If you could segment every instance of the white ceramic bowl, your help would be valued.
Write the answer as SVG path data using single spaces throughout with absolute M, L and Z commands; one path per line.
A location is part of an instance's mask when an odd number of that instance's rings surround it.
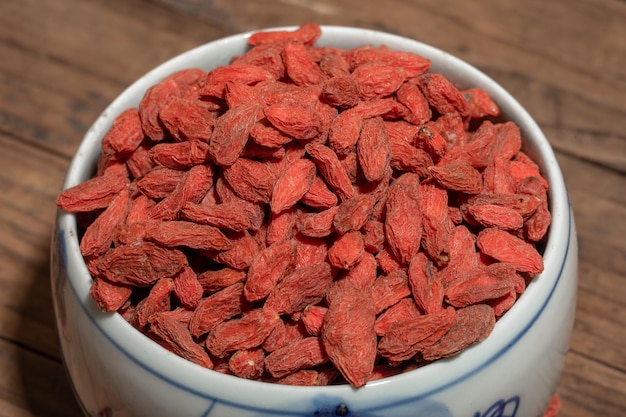
M 365 44 L 386 45 L 390 48 L 418 53 L 432 59 L 432 71 L 443 73 L 460 87 L 481 86 L 498 104 L 505 117 L 516 122 L 523 132 L 524 150 L 538 162 L 550 185 L 549 202 L 553 218 L 544 255 L 545 270 L 532 282 L 516 304 L 498 322 L 489 338 L 455 357 L 433 363 L 420 369 L 370 383 L 358 390 L 346 385 L 319 387 L 298 387 L 251 381 L 205 369 L 170 353 L 137 331 L 118 314 L 109 314 L 99 311 L 89 294 L 91 279 L 79 250 L 77 223 L 74 215 L 59 211 L 53 238 L 52 259 L 52 288 L 63 357 L 76 394 L 86 413 L 91 416 L 138 417 L 180 416 L 215 417 L 309 416 L 470 417 L 539 417 L 546 407 L 555 389 L 568 347 L 573 322 L 577 282 L 577 249 L 575 227 L 564 181 L 552 149 L 538 126 L 517 101 L 495 82 L 472 66 L 444 52 L 410 39 L 370 30 L 341 27 L 324 27 L 318 45 L 352 48 Z M 211 42 L 185 53 L 159 66 L 135 82 L 108 107 L 87 133 L 70 166 L 63 188 L 79 184 L 92 174 L 100 149 L 100 142 L 115 116 L 128 107 L 136 106 L 147 88 L 172 72 L 190 67 L 210 68 L 228 63 L 231 56 L 245 52 L 248 34 L 240 34 Z

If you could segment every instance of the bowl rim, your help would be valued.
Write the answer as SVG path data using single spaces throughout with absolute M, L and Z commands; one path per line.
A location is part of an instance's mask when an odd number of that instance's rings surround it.
M 339 43 L 357 46 L 368 43 L 380 45 L 401 45 L 428 57 L 433 61 L 432 71 L 444 73 L 458 83 L 467 83 L 484 88 L 500 106 L 504 114 L 515 114 L 524 138 L 524 142 L 540 159 L 542 171 L 550 185 L 549 201 L 553 217 L 544 253 L 545 270 L 533 279 L 524 293 L 511 309 L 499 319 L 492 333 L 487 339 L 456 356 L 440 360 L 418 369 L 372 382 L 357 390 L 347 385 L 312 387 L 289 386 L 249 380 L 208 370 L 179 357 L 166 350 L 136 330 L 117 313 L 102 313 L 89 296 L 90 276 L 79 249 L 76 216 L 59 210 L 57 220 L 58 234 L 65 252 L 63 261 L 72 263 L 79 273 L 68 273 L 68 283 L 85 314 L 97 329 L 127 357 L 151 373 L 186 391 L 202 397 L 245 408 L 245 402 L 236 400 L 238 390 L 250 388 L 256 392 L 259 398 L 280 395 L 305 396 L 312 392 L 316 395 L 327 395 L 350 399 L 372 397 L 384 404 L 396 401 L 391 394 L 408 383 L 423 380 L 432 381 L 410 398 L 425 397 L 463 381 L 503 355 L 525 335 L 542 314 L 559 284 L 570 247 L 569 243 L 573 233 L 573 222 L 566 187 L 554 153 L 546 137 L 528 112 L 498 83 L 470 64 L 448 53 L 414 39 L 375 30 L 343 26 L 322 25 L 322 35 L 316 44 L 327 45 L 341 39 Z M 223 61 L 233 55 L 223 50 L 244 44 L 248 37 L 259 29 L 214 40 L 169 59 L 144 75 L 125 89 L 101 114 L 86 133 L 70 165 L 63 186 L 63 190 L 88 178 L 99 150 L 100 141 L 115 115 L 123 110 L 122 106 L 134 92 L 144 90 L 165 75 L 183 67 L 190 57 L 197 57 L 212 49 L 221 51 Z M 264 411 L 273 410 L 271 400 L 264 400 L 261 407 Z M 280 26 L 262 30 L 294 30 L 297 26 Z M 172 366 L 161 367 L 156 366 L 163 361 L 172 361 Z M 449 65 L 454 66 L 452 71 L 442 68 Z

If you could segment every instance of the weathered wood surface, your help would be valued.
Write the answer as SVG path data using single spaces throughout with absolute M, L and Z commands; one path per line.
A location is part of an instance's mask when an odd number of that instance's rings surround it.
M 463 1 L 385 0 L 370 2 L 358 0 L 207 0 L 3 0 L 0 4 L 0 370 L 0 416 L 80 416 L 80 411 L 74 399 L 60 360 L 49 287 L 49 244 L 55 210 L 54 202 L 68 164 L 85 131 L 107 104 L 136 78 L 164 60 L 207 41 L 243 31 L 309 22 L 375 28 L 417 39 L 456 54 L 486 72 L 511 91 L 536 119 L 554 145 L 570 192 L 577 223 L 580 252 L 579 300 L 571 348 L 558 390 L 563 402 L 562 417 L 624 417 L 626 408 L 626 2 L 618 0 L 542 1 Z

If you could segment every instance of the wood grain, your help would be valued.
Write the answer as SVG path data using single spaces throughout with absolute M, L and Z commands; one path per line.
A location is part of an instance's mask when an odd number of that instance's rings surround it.
M 141 75 L 170 57 L 211 40 L 243 31 L 311 22 L 378 29 L 420 40 L 459 56 L 487 73 L 513 94 L 537 121 L 554 147 L 569 190 L 577 226 L 580 258 L 578 303 L 571 346 L 558 389 L 563 402 L 561 417 L 623 417 L 626 411 L 626 2 L 617 0 L 541 1 L 486 0 L 481 2 L 406 0 L 383 0 L 375 2 L 352 0 L 212 0 L 5 0 L 0 3 L 0 370 L 0 417 L 81 416 L 61 363 L 49 287 L 49 246 L 55 212 L 55 200 L 71 158 L 88 127 L 115 96 Z

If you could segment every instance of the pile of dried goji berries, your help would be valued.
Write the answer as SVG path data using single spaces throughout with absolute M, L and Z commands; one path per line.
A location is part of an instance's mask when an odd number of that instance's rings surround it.
M 121 113 L 103 139 L 96 176 L 63 192 L 56 203 L 65 211 L 77 213 L 84 231 L 79 245 L 94 281 L 90 292 L 102 311 L 116 311 L 146 335 L 182 357 L 216 371 L 277 383 L 308 385 L 349 383 L 358 388 L 368 381 L 403 372 L 454 354 L 484 339 L 544 265 L 535 244 L 543 239 L 551 220 L 546 194 L 548 185 L 536 165 L 521 149 L 520 129 L 513 123 L 499 120 L 499 107 L 478 87 L 461 91 L 442 75 L 430 72 L 430 60 L 414 54 L 369 45 L 349 50 L 313 46 L 321 33 L 319 25 L 307 24 L 294 31 L 254 33 L 249 39 L 250 49 L 227 65 L 208 71 L 190 69 L 175 73 L 150 88 L 138 107 Z

